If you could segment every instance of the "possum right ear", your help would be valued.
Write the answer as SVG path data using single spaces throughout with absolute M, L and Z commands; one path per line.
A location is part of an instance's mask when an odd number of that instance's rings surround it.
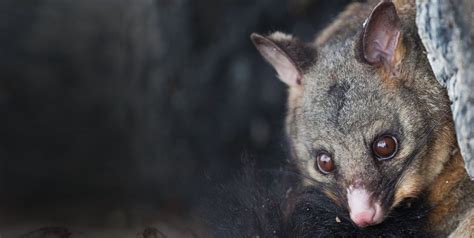
M 288 85 L 292 87 L 297 87 L 301 85 L 301 81 L 304 71 L 312 65 L 316 59 L 316 50 L 312 47 L 299 41 L 291 36 L 279 32 L 275 32 L 267 37 L 254 33 L 250 36 L 252 41 L 261 54 L 276 70 L 280 79 Z

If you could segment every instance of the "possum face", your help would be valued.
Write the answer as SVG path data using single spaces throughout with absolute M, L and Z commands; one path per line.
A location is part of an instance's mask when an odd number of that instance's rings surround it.
M 416 165 L 418 158 L 426 156 L 426 151 L 429 144 L 431 127 L 430 118 L 419 108 L 422 104 L 413 93 L 403 88 L 393 88 L 384 84 L 380 79 L 378 73 L 367 69 L 365 65 L 355 63 L 347 65 L 336 57 L 327 62 L 327 66 L 317 65 L 303 80 L 302 96 L 296 102 L 288 120 L 288 128 L 295 155 L 302 171 L 313 179 L 328 184 L 327 194 L 342 202 L 348 207 L 352 221 L 361 227 L 380 223 L 395 204 L 395 195 L 404 176 L 410 176 L 408 167 L 415 175 L 421 167 Z M 421 186 L 413 186 L 416 193 Z M 338 53 L 341 57 L 345 55 L 343 51 Z M 417 194 L 404 194 L 410 196 Z
M 289 36 L 278 33 L 265 37 L 254 34 L 252 40 L 266 60 L 274 66 L 281 80 L 290 86 L 287 122 L 287 132 L 295 159 L 302 173 L 309 177 L 308 185 L 314 180 L 326 184 L 326 195 L 348 209 L 352 221 L 360 227 L 381 223 L 392 209 L 405 198 L 415 197 L 427 187 L 432 177 L 440 171 L 449 150 L 442 141 L 450 141 L 444 115 L 449 115 L 444 95 L 435 81 L 426 60 L 422 55 L 422 49 L 418 44 L 403 41 L 400 20 L 393 4 L 389 2 L 382 2 L 374 8 L 362 30 L 349 39 L 339 39 L 320 46 L 306 45 Z

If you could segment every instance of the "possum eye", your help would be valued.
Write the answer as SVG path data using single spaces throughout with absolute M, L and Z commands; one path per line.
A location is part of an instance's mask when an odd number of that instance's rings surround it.
M 379 160 L 385 160 L 390 159 L 394 157 L 398 150 L 398 142 L 396 138 L 394 136 L 390 135 L 383 135 L 374 140 L 374 141 L 372 145 L 372 149 L 373 153 L 377 158 Z
M 332 159 L 331 155 L 326 152 L 321 152 L 316 155 L 315 169 L 318 168 L 322 173 L 327 174 L 333 171 L 335 166 L 334 167 L 334 162 Z

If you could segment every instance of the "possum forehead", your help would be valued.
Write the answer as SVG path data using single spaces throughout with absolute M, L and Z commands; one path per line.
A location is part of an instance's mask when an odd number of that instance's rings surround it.
M 399 102 L 395 94 L 384 88 L 374 71 L 364 66 L 357 62 L 338 62 L 338 61 L 325 63 L 326 67 L 315 67 L 313 72 L 307 75 L 305 79 L 306 83 L 304 87 L 302 104 L 304 119 L 310 127 L 323 132 L 337 132 L 345 134 L 360 130 L 367 130 L 367 127 L 372 127 L 376 121 L 381 123 L 380 127 L 400 127 L 399 122 Z
M 332 84 L 328 84 L 326 88 L 320 88 L 319 92 L 313 91 L 304 98 L 302 107 L 303 111 L 297 122 L 302 138 L 309 148 L 318 150 L 321 149 L 340 155 L 345 152 L 345 158 L 358 157 L 366 157 L 367 148 L 376 136 L 386 133 L 390 133 L 400 135 L 404 135 L 404 129 L 401 121 L 400 122 L 397 108 L 392 104 L 393 100 L 383 98 L 379 93 L 371 91 L 360 85 L 356 85 L 345 80 L 338 81 L 336 79 Z

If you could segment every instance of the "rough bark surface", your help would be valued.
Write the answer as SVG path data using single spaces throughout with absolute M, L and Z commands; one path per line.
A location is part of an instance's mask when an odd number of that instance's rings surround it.
M 474 127 L 472 126 L 474 122 L 474 95 L 473 91 L 474 85 L 474 50 L 473 45 L 474 33 L 473 29 L 474 25 L 474 2 L 471 0 L 417 0 L 417 23 L 420 36 L 426 48 L 428 57 L 438 81 L 447 88 L 449 96 L 452 102 L 452 110 L 460 149 L 466 163 L 466 168 L 472 179 L 474 179 Z

